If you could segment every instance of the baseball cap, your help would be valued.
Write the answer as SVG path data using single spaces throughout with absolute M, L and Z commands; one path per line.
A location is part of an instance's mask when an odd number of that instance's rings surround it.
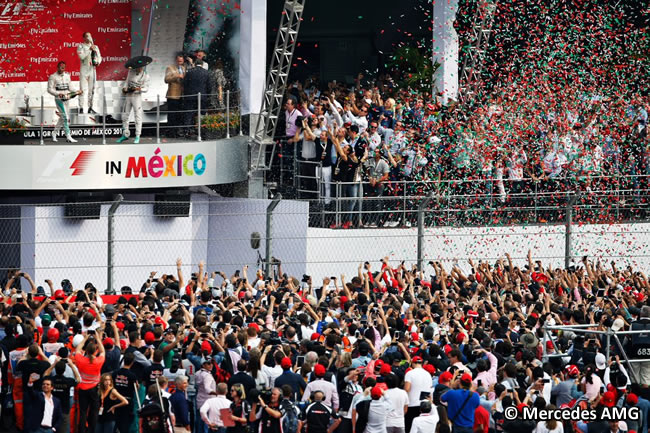
M 631 393 L 627 395 L 626 400 L 627 403 L 632 405 L 636 405 L 638 402 L 638 397 L 636 394 L 632 393 Z
M 290 358 L 288 357 L 284 357 L 281 361 L 281 367 L 284 369 L 288 369 L 292 367 L 292 362 Z
M 595 357 L 595 361 L 596 367 L 600 370 L 604 370 L 606 367 L 606 359 L 605 355 L 601 353 L 597 353 Z
M 383 391 L 381 387 L 379 385 L 375 385 L 371 390 L 371 398 L 375 400 L 379 399 L 383 395 Z
M 381 367 L 380 374 L 380 375 L 385 376 L 391 374 L 392 372 L 391 366 L 389 364 L 385 364 Z
M 466 383 L 471 383 L 472 381 L 472 377 L 470 374 L 466 373 L 465 373 L 463 375 L 462 373 L 461 379 L 460 377 L 461 382 Z
M 107 346 L 112 348 L 114 346 L 114 342 L 112 338 L 108 337 L 104 339 L 102 343 L 105 346 Z
M 312 333 L 311 337 L 311 341 L 314 341 L 319 339 L 320 338 L 320 334 L 315 332 L 316 333 Z
M 63 290 L 59 289 L 54 292 L 54 298 L 58 300 L 59 299 L 65 299 L 65 293 Z
M 574 377 L 578 375 L 579 374 L 579 370 L 577 366 L 575 365 L 569 365 L 565 367 L 566 372 L 570 375 L 568 376 Z
M 375 370 L 379 370 L 383 367 L 384 363 L 384 361 L 380 359 L 379 359 L 375 361 L 374 368 Z
M 109 304 L 105 306 L 105 314 L 106 316 L 110 316 L 114 315 L 116 311 L 114 306 L 111 304 Z
M 211 353 L 213 348 L 209 341 L 205 340 L 201 343 L 201 350 L 207 352 Z
M 84 337 L 80 334 L 78 334 L 74 336 L 72 342 L 73 347 L 76 348 L 84 339 Z
M 145 333 L 144 338 L 146 344 L 151 344 L 155 341 L 155 337 L 153 333 L 154 332 L 149 331 Z
M 616 318 L 618 319 L 615 319 L 611 327 L 612 330 L 616 332 L 623 328 L 624 326 L 624 321 L 620 318 Z
M 609 407 L 613 407 L 615 404 L 615 395 L 613 392 L 609 391 L 604 393 L 600 401 L 600 403 L 604 406 Z
M 259 332 L 260 330 L 260 328 L 258 324 L 253 322 L 248 325 L 249 328 L 254 328 L 255 330 Z
M 321 377 L 325 376 L 326 372 L 326 370 L 324 366 L 320 364 L 316 364 L 316 365 L 314 368 L 314 372 L 317 377 Z
M 126 325 L 122 322 L 118 322 L 120 321 L 116 322 L 116 325 L 119 331 L 120 331 L 124 330 L 125 326 Z
M 435 367 L 431 364 L 427 364 L 423 366 L 424 370 L 425 370 L 430 374 L 433 376 L 435 373 Z
M 447 371 L 444 372 L 439 375 L 439 383 L 447 383 L 451 380 L 453 376 L 451 372 Z
M 412 358 L 412 363 L 415 364 L 419 363 L 421 364 L 423 360 L 420 356 L 416 356 Z

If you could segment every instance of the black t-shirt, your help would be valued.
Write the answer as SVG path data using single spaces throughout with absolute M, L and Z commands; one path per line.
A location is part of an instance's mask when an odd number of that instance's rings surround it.
M 157 378 L 163 375 L 164 367 L 162 364 L 151 364 L 150 366 L 145 368 L 144 377 L 145 385 L 148 390 L 149 386 L 154 384 Z
M 239 404 L 231 403 L 230 408 L 234 417 L 240 417 L 248 419 L 250 412 L 251 408 L 249 404 L 246 400 L 242 400 Z M 235 426 L 227 428 L 227 433 L 246 433 L 247 429 L 247 423 L 241 423 L 235 420 Z
M 134 385 L 137 381 L 136 375 L 129 369 L 121 368 L 112 374 L 113 377 L 114 387 L 120 394 L 126 398 L 131 402 L 134 396 Z
M 336 417 L 332 409 L 321 402 L 315 402 L 307 406 L 301 415 L 301 420 L 307 424 L 307 433 L 326 433 L 331 419 Z
M 19 362 L 16 368 L 16 370 L 22 373 L 23 381 L 23 388 L 27 389 L 29 382 L 29 378 L 31 374 L 35 373 L 39 375 L 39 379 L 35 383 L 40 389 L 40 382 L 43 376 L 43 373 L 51 366 L 47 361 L 43 361 L 36 359 L 26 359 Z
M 349 155 L 346 162 L 342 158 L 339 165 L 340 171 L 340 175 L 339 177 L 342 182 L 354 182 L 355 175 L 356 171 L 360 164 L 359 159 L 355 163 Z
M 78 384 L 75 379 L 71 378 L 61 375 L 50 376 L 53 387 L 52 394 L 60 400 L 62 412 L 66 413 L 70 411 L 70 389 Z
M 144 381 L 145 375 L 144 371 L 145 367 L 143 365 L 136 361 L 137 362 L 134 362 L 130 369 L 135 375 L 140 382 Z M 139 351 L 138 349 L 132 346 L 130 346 L 125 350 L 125 354 L 134 352 Z M 142 350 L 141 353 L 145 353 Z

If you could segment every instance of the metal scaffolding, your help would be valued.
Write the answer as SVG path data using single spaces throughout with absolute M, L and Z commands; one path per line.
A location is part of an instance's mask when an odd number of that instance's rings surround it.
M 261 110 L 253 136 L 254 143 L 257 148 L 257 158 L 251 158 L 251 171 L 269 170 L 275 151 L 275 143 L 273 139 L 276 130 L 283 99 L 287 86 L 288 79 L 303 13 L 305 0 L 285 0 L 284 8 L 280 22 L 270 66 L 264 91 Z M 270 160 L 266 164 L 266 146 L 273 144 Z
M 470 31 L 470 45 L 464 59 L 460 73 L 459 97 L 460 103 L 467 103 L 471 101 L 476 94 L 481 82 L 481 74 L 485 57 L 489 42 L 497 4 L 496 0 L 478 0 L 478 6 Z

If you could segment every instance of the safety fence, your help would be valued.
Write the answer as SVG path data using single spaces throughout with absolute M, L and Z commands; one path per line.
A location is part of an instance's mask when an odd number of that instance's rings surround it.
M 181 257 L 186 282 L 204 261 L 203 270 L 220 282 L 220 272 L 230 275 L 248 265 L 248 278 L 253 281 L 257 268 L 267 275 L 286 273 L 300 278 L 305 273 L 317 279 L 344 274 L 349 278 L 357 274 L 359 266 L 367 261 L 377 268 L 384 257 L 394 264 L 402 262 L 427 271 L 431 261 L 468 270 L 470 260 L 494 263 L 509 254 L 515 266 L 522 267 L 528 264 L 527 255 L 530 250 L 534 259 L 554 268 L 578 266 L 583 255 L 607 265 L 610 261 L 647 272 L 650 267 L 647 245 L 650 238 L 650 223 L 638 221 L 607 224 L 576 222 L 577 202 L 563 207 L 568 216 L 561 223 L 470 225 L 437 225 L 438 213 L 442 212 L 431 195 L 414 200 L 410 226 L 334 229 L 313 222 L 320 219 L 319 201 L 282 200 L 278 195 L 272 200 L 214 198 L 198 194 L 186 202 L 130 201 L 52 205 L 0 205 L 0 270 L 19 269 L 30 274 L 36 285 L 43 285 L 46 278 L 57 282 L 68 278 L 76 286 L 91 282 L 101 290 L 129 286 L 137 291 L 153 270 L 159 276 L 176 272 L 176 260 Z M 387 211 L 375 210 L 372 215 L 389 217 Z
M 142 94 L 141 136 L 160 143 L 162 139 L 205 140 L 228 138 L 234 135 L 242 135 L 248 133 L 248 125 L 243 122 L 241 116 L 240 91 L 225 90 L 219 93 L 187 94 L 177 99 L 166 98 L 162 95 Z M 54 131 L 58 131 L 57 138 L 64 140 L 66 136 L 63 118 L 60 108 L 55 107 L 53 95 L 45 94 L 37 97 L 25 98 L 19 113 L 0 114 L 0 139 L 7 144 L 46 144 L 53 140 Z M 70 136 L 74 139 L 101 139 L 101 144 L 107 144 L 113 141 L 113 137 L 123 135 L 123 118 L 128 115 L 130 131 L 135 131 L 135 110 L 131 108 L 131 103 L 127 104 L 128 97 L 124 93 L 109 100 L 103 92 L 99 97 L 99 105 L 95 112 L 83 113 L 76 98 L 70 99 L 65 107 Z M 138 130 L 130 133 L 131 137 L 138 135 Z

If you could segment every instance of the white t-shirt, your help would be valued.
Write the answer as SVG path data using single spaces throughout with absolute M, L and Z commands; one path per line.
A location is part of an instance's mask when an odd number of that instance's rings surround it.
M 563 433 L 563 424 L 560 422 L 558 422 L 554 430 L 549 430 L 547 426 L 546 425 L 546 421 L 539 421 L 533 433 Z
M 405 428 L 404 413 L 404 407 L 409 405 L 409 397 L 407 392 L 399 388 L 387 389 L 384 394 L 387 398 L 391 405 L 392 409 L 389 414 L 386 424 L 387 427 L 394 427 Z
M 413 369 L 406 373 L 404 381 L 410 383 L 411 387 L 408 393 L 409 407 L 419 407 L 420 403 L 420 396 L 421 392 L 430 392 L 432 385 L 432 380 L 431 376 L 427 371 L 420 367 Z

